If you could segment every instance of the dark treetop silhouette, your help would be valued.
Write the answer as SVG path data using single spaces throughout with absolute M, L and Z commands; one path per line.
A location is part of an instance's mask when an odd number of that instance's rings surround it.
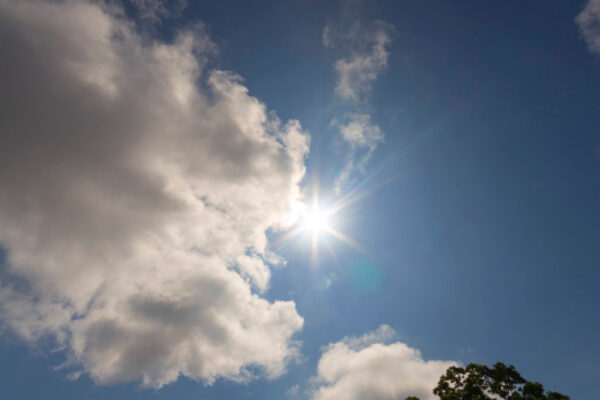
M 492 368 L 482 365 L 470 363 L 466 368 L 451 366 L 441 378 L 433 392 L 443 400 L 570 400 L 569 396 L 554 392 L 545 392 L 542 384 L 525 380 L 512 365 L 507 367 L 504 363 L 498 362 Z M 410 396 L 405 400 L 419 400 L 418 397 Z

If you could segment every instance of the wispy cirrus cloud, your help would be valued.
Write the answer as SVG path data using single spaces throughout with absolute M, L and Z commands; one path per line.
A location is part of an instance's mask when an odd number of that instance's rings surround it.
M 447 368 L 457 363 L 450 361 L 424 361 L 419 351 L 400 342 L 391 342 L 396 335 L 394 330 L 386 325 L 381 325 L 376 331 L 370 332 L 360 337 L 348 337 L 325 347 L 318 364 L 317 374 L 313 379 L 314 389 L 311 396 L 312 400 L 332 400 L 336 399 L 357 400 L 363 399 L 382 400 L 403 400 L 409 396 L 416 396 L 424 400 L 434 400 L 433 389 Z
M 342 170 L 334 182 L 335 191 L 339 194 L 347 183 L 352 181 L 352 174 L 357 171 L 363 172 L 374 151 L 384 139 L 383 133 L 378 126 L 371 124 L 369 114 L 348 113 L 345 117 L 342 122 L 335 120 L 331 124 L 337 128 L 341 138 L 348 147 L 346 155 L 347 159 Z
M 299 350 L 293 336 L 304 326 L 293 301 L 266 301 L 260 294 L 268 288 L 270 273 L 268 264 L 278 259 L 269 250 L 266 230 L 284 228 L 294 221 L 292 211 L 301 198 L 299 184 L 304 174 L 309 138 L 297 121 L 280 122 L 259 100 L 249 94 L 240 77 L 230 72 L 205 67 L 216 48 L 200 26 L 181 32 L 171 44 L 142 37 L 120 7 L 113 2 L 83 1 L 0 1 L 0 6 L 0 75 L 4 83 L 0 96 L 0 245 L 6 250 L 8 270 L 3 272 L 0 290 L 0 317 L 6 326 L 31 343 L 51 336 L 64 351 L 74 377 L 83 372 L 100 384 L 139 380 L 144 386 L 159 387 L 183 375 L 210 384 L 219 378 L 244 382 L 258 375 L 272 378 L 281 375 Z M 12 277 L 28 284 L 11 284 Z
M 178 18 L 187 6 L 187 0 L 130 0 L 131 4 L 135 7 L 138 12 L 140 18 L 151 22 L 160 23 L 163 19 L 170 18 Z
M 393 26 L 378 20 L 367 26 L 355 21 L 349 24 L 343 22 L 336 25 L 330 22 L 323 30 L 323 43 L 325 47 L 333 49 L 337 48 L 341 50 L 342 57 L 335 62 L 334 67 L 337 77 L 335 93 L 341 99 L 351 101 L 360 101 L 365 99 L 370 93 L 373 83 L 381 72 L 387 68 L 389 54 L 388 47 L 392 40 Z
M 600 0 L 590 0 L 575 20 L 579 28 L 580 33 L 587 44 L 590 52 L 600 54 Z
M 387 67 L 389 55 L 388 47 L 393 39 L 394 27 L 382 21 L 362 22 L 354 12 L 353 3 L 345 3 L 340 21 L 327 23 L 322 34 L 323 46 L 339 53 L 340 57 L 334 64 L 336 83 L 334 91 L 336 97 L 352 109 L 342 120 L 334 119 L 331 124 L 338 129 L 339 136 L 346 147 L 346 161 L 335 181 L 335 190 L 338 194 L 347 186 L 353 183 L 355 176 L 363 172 L 374 151 L 384 140 L 384 135 L 380 128 L 371 122 L 371 117 L 364 110 L 375 80 Z

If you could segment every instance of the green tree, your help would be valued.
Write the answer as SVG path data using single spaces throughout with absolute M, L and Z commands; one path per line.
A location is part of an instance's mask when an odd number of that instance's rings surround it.
M 498 362 L 491 368 L 484 365 L 470 363 L 466 368 L 451 366 L 440 379 L 433 393 L 442 400 L 569 400 L 568 396 L 555 392 L 545 392 L 542 384 L 525 380 L 514 367 Z M 405 400 L 420 400 L 416 397 L 411 396 Z

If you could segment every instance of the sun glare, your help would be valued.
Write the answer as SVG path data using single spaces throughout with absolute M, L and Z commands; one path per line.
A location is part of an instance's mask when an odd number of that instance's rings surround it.
M 329 251 L 335 259 L 334 251 L 330 238 L 342 242 L 362 252 L 366 252 L 358 242 L 340 231 L 338 225 L 340 225 L 340 217 L 339 212 L 360 199 L 366 195 L 362 194 L 358 195 L 354 192 L 346 194 L 337 201 L 333 203 L 325 202 L 319 202 L 318 189 L 318 183 L 313 183 L 312 204 L 302 203 L 298 203 L 293 215 L 296 223 L 294 228 L 285 233 L 276 241 L 276 245 L 281 245 L 303 234 L 307 237 L 311 238 L 311 265 L 318 265 L 318 251 L 319 247 L 323 247 Z M 318 243 L 322 242 L 322 246 Z
M 304 217 L 303 225 L 305 229 L 313 233 L 313 234 L 317 234 L 321 231 L 325 230 L 329 228 L 329 217 L 327 213 L 317 208 L 309 210 Z

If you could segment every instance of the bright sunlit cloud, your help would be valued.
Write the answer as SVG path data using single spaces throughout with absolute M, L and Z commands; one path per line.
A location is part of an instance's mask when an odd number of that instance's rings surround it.
M 280 262 L 268 249 L 267 231 L 289 227 L 288 215 L 298 207 L 310 139 L 297 120 L 283 122 L 245 87 L 239 75 L 212 67 L 210 61 L 218 48 L 200 25 L 173 31 L 173 40 L 166 42 L 138 30 L 119 1 L 0 1 L 0 75 L 3 79 L 0 103 L 13 105 L 0 119 L 0 231 L 0 278 L 0 334 L 9 330 L 31 344 L 46 343 L 64 351 L 61 370 L 73 378 L 84 374 L 100 385 L 136 381 L 145 387 L 159 388 L 183 377 L 209 385 L 220 379 L 244 383 L 263 376 L 271 380 L 284 374 L 289 363 L 300 355 L 295 336 L 304 324 L 292 300 L 266 299 L 260 295 L 270 286 L 270 265 Z M 17 279 L 28 284 L 10 284 Z

